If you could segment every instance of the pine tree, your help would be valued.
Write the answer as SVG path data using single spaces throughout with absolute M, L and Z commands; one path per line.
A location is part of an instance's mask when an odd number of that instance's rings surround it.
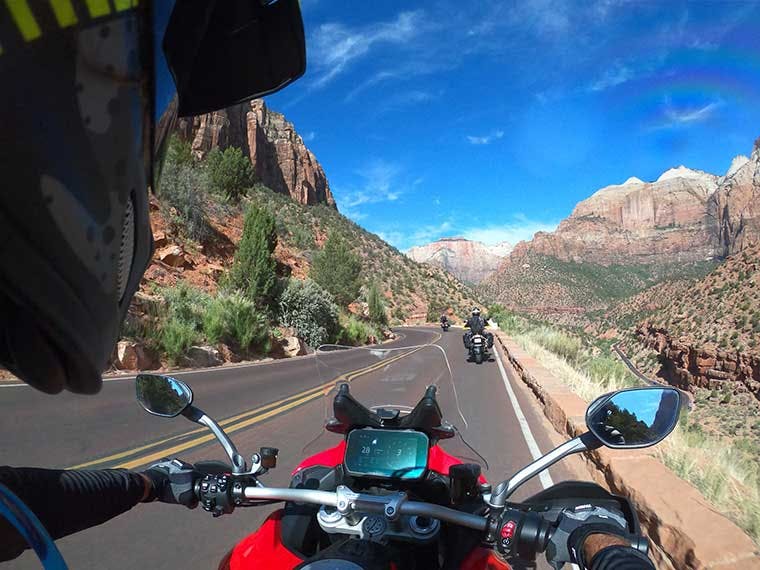
M 386 325 L 388 320 L 385 307 L 385 303 L 377 283 L 373 281 L 368 289 L 367 296 L 369 315 L 370 320 L 375 323 L 381 325 Z
M 326 241 L 322 250 L 315 256 L 310 273 L 312 279 L 331 294 L 339 305 L 345 307 L 357 298 L 360 286 L 361 260 L 351 249 L 345 240 L 335 233 L 331 233 Z
M 277 286 L 276 267 L 276 262 L 273 255 L 277 242 L 277 237 L 274 217 L 266 210 L 253 205 L 248 208 L 245 218 L 243 233 L 229 276 L 229 286 L 239 290 L 260 308 L 270 308 L 274 307 Z

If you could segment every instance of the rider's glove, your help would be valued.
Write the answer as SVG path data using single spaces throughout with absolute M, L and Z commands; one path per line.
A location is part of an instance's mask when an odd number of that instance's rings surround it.
M 149 467 L 143 474 L 152 482 L 152 491 L 148 496 L 148 500 L 156 500 L 166 503 L 183 505 L 189 508 L 196 508 L 198 501 L 194 489 L 194 481 L 201 477 L 191 464 L 178 459 L 165 459 Z

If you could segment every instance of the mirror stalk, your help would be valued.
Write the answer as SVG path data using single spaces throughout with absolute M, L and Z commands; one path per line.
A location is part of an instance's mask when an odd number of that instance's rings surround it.
M 508 480 L 501 483 L 495 488 L 488 502 L 491 507 L 499 509 L 504 508 L 506 501 L 520 486 L 552 465 L 569 455 L 599 448 L 603 445 L 592 433 L 587 432 L 566 442 L 539 458 L 516 473 Z
M 181 412 L 185 417 L 194 422 L 205 426 L 210 429 L 224 449 L 230 459 L 234 474 L 241 474 L 246 472 L 246 462 L 242 455 L 240 454 L 231 440 L 215 420 L 207 415 L 201 410 L 191 405 Z

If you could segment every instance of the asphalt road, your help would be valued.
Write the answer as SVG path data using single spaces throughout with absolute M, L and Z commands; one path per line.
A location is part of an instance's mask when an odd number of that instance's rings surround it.
M 168 420 L 147 415 L 134 401 L 134 380 L 126 378 L 107 382 L 98 397 L 82 397 L 69 394 L 49 397 L 25 387 L 0 387 L 0 412 L 3 418 L 3 438 L 0 444 L 0 461 L 8 465 L 51 467 L 104 467 L 123 466 L 137 469 L 168 454 L 190 461 L 225 458 L 221 447 L 197 426 L 182 418 Z M 270 486 L 287 486 L 290 472 L 308 452 L 336 444 L 340 436 L 325 433 L 315 444 L 308 445 L 321 431 L 325 414 L 323 385 L 327 377 L 317 372 L 313 356 L 264 364 L 206 370 L 177 375 L 193 387 L 196 405 L 228 426 L 241 453 L 248 455 L 263 445 L 280 448 L 278 467 L 265 476 L 264 483 Z M 58 544 L 71 568 L 135 569 L 215 568 L 223 554 L 245 535 L 254 531 L 274 507 L 240 509 L 231 515 L 215 519 L 203 511 L 160 504 L 140 505 L 108 523 L 60 540 Z M 444 349 L 450 362 L 461 411 L 467 420 L 467 442 L 490 462 L 484 473 L 494 485 L 533 459 L 497 362 L 467 363 L 459 328 L 441 335 L 435 328 L 404 328 L 401 339 L 385 347 L 415 345 L 434 341 Z M 538 447 L 545 453 L 553 444 L 525 389 L 506 369 L 512 389 Z M 378 380 L 379 372 L 370 372 L 352 382 L 351 390 L 360 400 L 365 397 L 377 401 L 389 386 Z M 394 365 L 421 391 L 424 387 L 424 365 L 421 359 L 408 358 Z M 346 351 L 337 367 L 342 374 L 363 368 L 374 362 L 365 351 Z M 34 556 L 29 553 L 0 567 L 25 569 L 40 568 Z M 541 490 L 543 483 L 536 478 L 517 492 L 516 500 Z M 555 482 L 571 476 L 560 464 L 550 471 Z M 449 451 L 461 449 L 460 443 Z

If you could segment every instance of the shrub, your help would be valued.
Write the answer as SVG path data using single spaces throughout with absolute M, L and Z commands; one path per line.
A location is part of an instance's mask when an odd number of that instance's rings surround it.
M 353 315 L 348 315 L 341 324 L 341 330 L 338 338 L 338 342 L 345 345 L 356 346 L 367 344 L 372 336 L 377 340 L 381 337 L 379 331 L 369 323 L 361 320 Z
M 280 299 L 280 320 L 283 325 L 293 327 L 304 341 L 311 346 L 315 347 L 334 339 L 339 330 L 338 309 L 329 293 L 323 289 L 316 283 L 308 279 L 304 281 L 296 280 L 290 280 Z
M 229 147 L 222 152 L 217 148 L 211 150 L 206 157 L 204 169 L 208 186 L 212 192 L 223 196 L 231 201 L 237 202 L 243 197 L 254 182 L 254 173 L 249 158 L 245 156 L 239 148 Z
M 251 205 L 246 212 L 242 237 L 231 268 L 228 277 L 227 285 L 242 292 L 260 308 L 274 308 L 277 287 L 276 264 L 273 254 L 277 241 L 274 218 L 267 210 Z
M 359 292 L 360 284 L 361 261 L 359 257 L 351 250 L 346 241 L 341 238 L 337 233 L 333 232 L 329 236 L 325 243 L 324 247 L 314 258 L 311 270 L 310 277 L 318 284 L 330 293 L 339 305 L 346 306 L 357 298 Z
M 306 228 L 302 226 L 296 226 L 292 231 L 294 243 L 300 250 L 309 250 L 315 248 L 315 242 L 313 234 Z
M 221 294 L 210 302 L 203 320 L 203 329 L 208 341 L 214 343 L 223 342 L 228 345 L 233 344 L 247 351 L 252 345 L 268 353 L 270 348 L 269 343 L 269 328 L 267 318 L 259 312 L 251 301 L 238 292 Z
M 509 333 L 515 333 L 520 331 L 520 323 L 518 317 L 499 304 L 494 304 L 488 308 L 488 318 L 493 320 L 498 324 L 499 328 Z
M 192 153 L 191 144 L 187 141 L 183 141 L 177 135 L 172 135 L 169 140 L 166 158 L 166 162 L 173 163 L 180 166 L 191 167 L 194 165 L 194 158 Z
M 159 187 L 162 214 L 175 232 L 200 243 L 206 242 L 214 233 L 209 220 L 203 197 L 201 178 L 199 170 L 188 164 L 167 159 L 164 166 Z
M 176 317 L 172 316 L 163 322 L 160 331 L 159 339 L 160 347 L 167 356 L 172 364 L 177 364 L 181 356 L 185 354 L 188 348 L 197 342 L 199 336 L 197 331 L 193 324 L 183 321 Z
M 385 303 L 383 296 L 380 291 L 378 284 L 373 281 L 370 285 L 367 294 L 367 298 L 370 321 L 380 325 L 387 325 L 388 320 L 386 312 Z
M 184 282 L 178 282 L 177 286 L 162 288 L 160 291 L 166 302 L 169 320 L 173 319 L 189 325 L 196 331 L 202 330 L 203 322 L 203 317 L 212 298 L 204 292 L 191 286 Z

